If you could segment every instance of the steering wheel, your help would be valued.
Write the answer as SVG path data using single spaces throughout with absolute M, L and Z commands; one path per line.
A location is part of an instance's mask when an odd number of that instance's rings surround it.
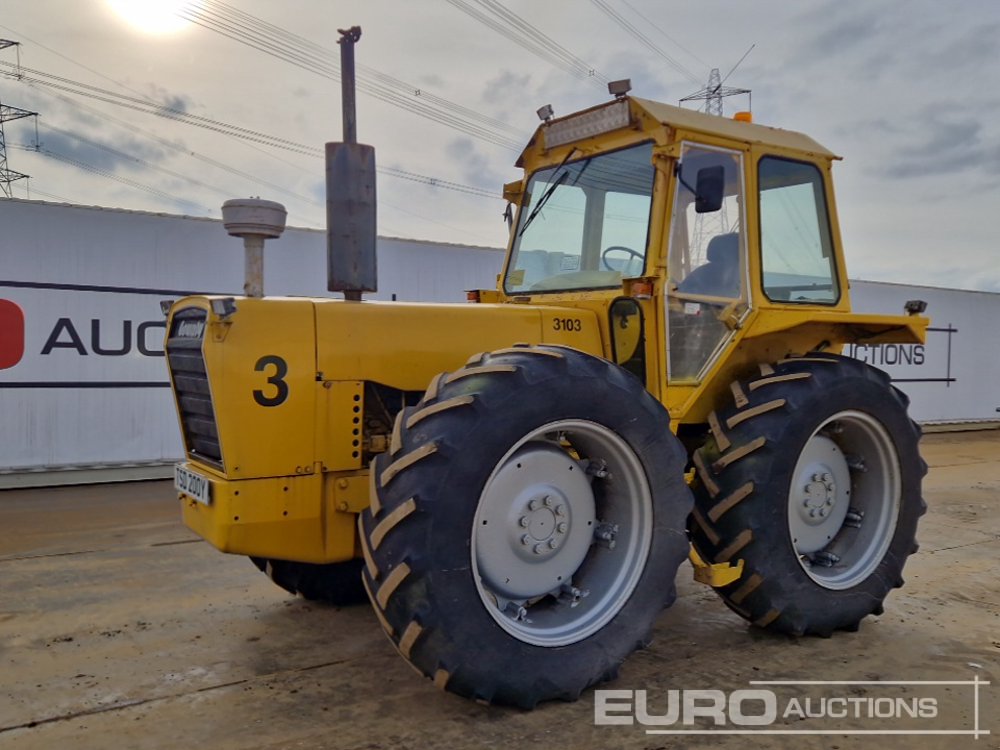
M 610 271 L 621 272 L 623 276 L 625 275 L 622 269 L 614 268 L 609 262 L 608 257 L 612 252 L 619 251 L 626 253 L 630 256 L 624 265 L 626 268 L 633 259 L 638 259 L 640 263 L 640 267 L 644 263 L 645 255 L 631 248 L 624 246 L 613 245 L 608 247 L 602 252 L 601 257 L 602 264 Z

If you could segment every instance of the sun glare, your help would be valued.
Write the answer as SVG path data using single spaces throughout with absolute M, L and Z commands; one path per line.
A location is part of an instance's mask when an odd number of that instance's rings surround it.
M 183 17 L 197 10 L 198 3 L 190 0 L 107 0 L 110 7 L 125 21 L 135 29 L 148 34 L 169 34 L 177 32 L 190 25 L 190 21 Z

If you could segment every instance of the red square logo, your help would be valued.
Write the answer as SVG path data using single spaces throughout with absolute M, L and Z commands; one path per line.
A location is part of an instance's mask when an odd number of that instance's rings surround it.
M 0 370 L 13 367 L 22 359 L 24 352 L 25 330 L 24 314 L 21 308 L 12 301 L 0 299 Z

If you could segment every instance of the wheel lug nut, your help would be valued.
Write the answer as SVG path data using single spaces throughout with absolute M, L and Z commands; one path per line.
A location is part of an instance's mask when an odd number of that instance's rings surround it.
M 834 502 L 833 498 L 832 497 L 828 497 L 825 502 L 826 506 L 832 506 Z
M 543 500 L 544 505 L 547 507 L 551 507 L 553 503 L 551 496 L 545 496 Z
M 566 533 L 569 525 L 565 522 L 561 522 L 557 525 L 556 529 L 558 533 Z
M 817 512 L 815 508 L 811 509 L 810 510 L 809 515 L 814 518 L 815 517 L 816 517 Z
M 831 482 L 832 478 L 831 474 L 825 472 L 822 476 L 822 481 L 827 482 Z
M 818 473 L 814 473 L 812 478 L 814 482 L 817 482 L 822 481 L 822 475 Z
M 554 511 L 556 516 L 560 516 L 561 517 L 565 515 L 565 505 L 560 504 L 555 507 Z
M 549 549 L 555 549 L 557 546 L 557 541 L 554 539 L 550 539 L 547 544 Z
M 530 520 L 526 517 L 528 516 L 524 516 L 520 517 L 519 522 L 520 526 L 525 528 L 529 526 L 530 524 Z
M 522 545 L 528 545 L 530 541 L 529 534 L 525 534 L 521 536 L 520 540 Z
M 528 506 L 531 511 L 537 510 L 540 506 L 540 501 L 536 498 L 530 501 Z
M 540 554 L 544 551 L 544 546 L 540 543 L 538 543 L 534 545 L 533 550 L 534 554 Z

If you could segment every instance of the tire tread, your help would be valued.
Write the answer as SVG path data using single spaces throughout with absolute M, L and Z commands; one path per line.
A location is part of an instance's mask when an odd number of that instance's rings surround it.
M 803 414 L 804 404 L 825 398 L 848 378 L 874 393 L 876 388 L 884 390 L 888 410 L 901 433 L 891 431 L 909 483 L 903 485 L 908 516 L 899 522 L 893 544 L 898 552 L 883 559 L 885 565 L 897 564 L 900 571 L 907 556 L 919 548 L 911 530 L 916 528 L 916 519 L 926 511 L 926 504 L 920 494 L 920 479 L 926 472 L 926 465 L 915 450 L 921 430 L 905 413 L 908 401 L 891 383 L 886 374 L 861 362 L 835 354 L 810 354 L 785 358 L 772 366 L 773 373 L 730 384 L 730 405 L 717 407 L 714 419 L 730 428 L 721 442 L 713 424 L 705 444 L 694 453 L 696 507 L 689 526 L 693 545 L 707 562 L 728 562 L 742 556 L 745 568 L 739 580 L 716 590 L 731 609 L 758 627 L 796 635 L 809 634 L 827 636 L 836 629 L 856 630 L 863 617 L 884 612 L 882 601 L 891 589 L 902 585 L 902 576 L 892 572 L 884 576 L 876 570 L 866 581 L 882 587 L 873 606 L 869 594 L 815 611 L 803 611 L 803 604 L 789 593 L 787 573 L 777 569 L 772 542 L 761 542 L 757 530 L 785 521 L 761 515 L 769 497 L 777 491 L 768 483 L 782 447 L 781 436 L 785 426 Z M 782 401 L 780 405 L 756 412 L 760 407 Z M 739 420 L 738 415 L 754 412 L 754 416 Z

